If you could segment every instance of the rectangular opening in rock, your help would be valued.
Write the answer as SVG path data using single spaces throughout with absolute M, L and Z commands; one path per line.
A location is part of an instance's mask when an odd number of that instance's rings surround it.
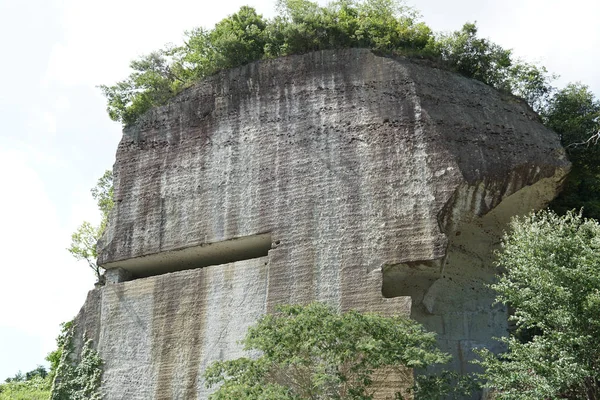
M 128 272 L 133 279 L 137 278 L 160 275 L 166 273 L 223 264 L 267 256 L 272 246 L 272 237 L 271 232 L 241 237 L 219 242 L 207 243 L 178 250 L 170 251 L 109 263 L 102 266 L 108 270 L 120 268 Z
M 385 265 L 382 270 L 383 274 L 382 287 L 382 295 L 386 298 L 391 298 L 405 296 L 411 296 L 413 304 L 420 304 L 426 292 L 437 279 L 441 277 L 442 260 L 427 260 L 389 265 Z

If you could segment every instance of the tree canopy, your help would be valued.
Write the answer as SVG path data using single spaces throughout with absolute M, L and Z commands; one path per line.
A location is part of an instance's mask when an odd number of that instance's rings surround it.
M 100 86 L 107 99 L 107 111 L 112 119 L 129 126 L 151 107 L 164 104 L 183 89 L 220 70 L 239 66 L 257 60 L 326 49 L 358 47 L 368 48 L 387 54 L 396 54 L 430 58 L 449 68 L 467 76 L 480 80 L 497 88 L 521 96 L 537 109 L 549 94 L 551 77 L 544 68 L 514 58 L 511 51 L 478 36 L 476 24 L 468 23 L 460 30 L 451 34 L 434 34 L 426 24 L 420 21 L 418 12 L 397 0 L 335 0 L 323 6 L 309 0 L 279 0 L 277 4 L 278 15 L 272 19 L 264 19 L 254 8 L 246 6 L 216 24 L 213 29 L 197 28 L 185 33 L 185 43 L 180 46 L 168 46 L 132 62 L 130 66 L 133 71 L 128 78 L 110 86 Z
M 498 293 L 498 300 L 514 308 L 512 319 L 516 322 L 516 333 L 510 337 L 502 339 L 509 349 L 506 353 L 497 356 L 488 351 L 483 351 L 481 364 L 485 370 L 481 377 L 488 381 L 486 385 L 495 391 L 495 400 L 579 399 L 600 400 L 600 225 L 596 220 L 584 218 L 573 211 L 561 217 L 550 211 L 543 211 L 523 218 L 513 220 L 510 233 L 504 237 L 499 258 L 499 265 L 505 272 L 493 287 Z
M 551 97 L 542 113 L 545 124 L 558 133 L 572 163 L 572 170 L 567 179 L 564 189 L 555 201 L 551 205 L 553 209 L 562 214 L 571 209 L 579 209 L 583 206 L 583 215 L 589 217 L 600 219 L 600 142 L 600 100 L 596 99 L 588 87 L 580 83 L 568 84 L 564 89 L 558 91 Z
M 307 306 L 281 306 L 277 313 L 263 316 L 248 332 L 243 342 L 246 350 L 258 358 L 245 357 L 233 360 L 213 362 L 206 370 L 204 376 L 208 387 L 219 386 L 209 398 L 213 400 L 226 399 L 295 399 L 346 399 L 367 400 L 372 398 L 377 389 L 377 381 L 381 382 L 392 373 L 407 377 L 408 368 L 425 368 L 433 365 L 446 363 L 451 357 L 437 349 L 434 333 L 427 332 L 415 321 L 401 317 L 385 317 L 373 314 L 350 311 L 341 314 L 321 303 L 313 303 Z M 428 399 L 444 398 L 452 391 L 461 392 L 468 389 L 464 381 L 451 387 L 450 379 L 425 377 L 411 389 Z M 397 397 L 401 399 L 403 394 L 398 387 Z
M 513 94 L 522 98 L 533 108 L 538 111 L 542 108 L 552 91 L 551 81 L 555 78 L 543 67 L 514 58 L 511 50 L 503 48 L 499 45 L 485 38 L 477 37 L 478 29 L 474 23 L 466 23 L 460 31 L 456 31 L 450 34 L 440 34 L 429 44 L 433 49 L 432 54 L 444 61 L 445 65 L 464 75 L 481 81 L 497 89 Z
M 97 243 L 106 228 L 110 211 L 114 205 L 113 194 L 113 178 L 111 170 L 106 170 L 102 177 L 98 180 L 96 186 L 91 189 L 92 196 L 96 201 L 101 214 L 101 221 L 97 227 L 85 220 L 71 236 L 71 244 L 67 250 L 78 260 L 85 260 L 94 272 L 98 280 L 101 281 L 101 267 L 97 265 Z

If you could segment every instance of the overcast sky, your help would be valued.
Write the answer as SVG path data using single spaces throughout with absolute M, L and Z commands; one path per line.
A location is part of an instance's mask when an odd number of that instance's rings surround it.
M 96 85 L 111 84 L 127 76 L 130 60 L 170 43 L 180 43 L 183 31 L 199 26 L 209 27 L 244 4 L 252 5 L 265 16 L 273 16 L 275 0 L 253 0 L 188 1 L 180 0 L 0 0 L 0 42 L 3 55 L 0 65 L 0 184 L 0 382 L 20 370 L 25 372 L 44 362 L 45 355 L 53 349 L 60 322 L 72 319 L 84 302 L 87 291 L 93 288 L 94 274 L 84 263 L 76 263 L 66 250 L 71 234 L 83 220 L 97 222 L 99 216 L 89 190 L 106 169 L 111 168 L 120 135 L 120 125 L 109 120 L 105 112 L 105 102 Z M 596 0 L 408 0 L 423 14 L 423 20 L 435 30 L 458 30 L 466 21 L 478 21 L 480 33 L 530 61 L 539 61 L 561 77 L 557 85 L 576 80 L 587 84 L 600 95 L 600 76 L 597 72 L 600 59 L 600 3 Z

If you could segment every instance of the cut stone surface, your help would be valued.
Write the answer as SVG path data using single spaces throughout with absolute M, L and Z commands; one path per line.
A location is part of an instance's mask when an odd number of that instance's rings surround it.
M 557 136 L 539 123 L 538 118 L 521 100 L 502 94 L 476 81 L 408 59 L 381 57 L 366 49 L 319 52 L 259 62 L 218 74 L 183 92 L 168 105 L 153 110 L 124 132 L 114 168 L 115 203 L 105 235 L 99 244 L 99 264 L 109 270 L 121 268 L 136 279 L 94 290 L 78 318 L 78 336 L 94 338 L 105 364 L 103 387 L 108 399 L 206 399 L 200 373 L 211 360 L 241 356 L 238 343 L 250 323 L 279 304 L 324 301 L 342 310 L 353 309 L 390 314 L 408 314 L 437 332 L 441 347 L 453 355 L 455 370 L 468 371 L 475 346 L 499 347 L 492 337 L 506 334 L 506 309 L 492 305 L 493 295 L 485 285 L 494 280 L 493 253 L 510 217 L 544 207 L 557 193 L 569 167 Z M 243 256 L 229 260 L 225 250 L 210 260 L 207 250 L 227 248 Z

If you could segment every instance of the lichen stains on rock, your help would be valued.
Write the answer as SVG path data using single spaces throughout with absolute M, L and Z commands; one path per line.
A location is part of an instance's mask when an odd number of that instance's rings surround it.
M 526 104 L 507 97 L 476 81 L 402 58 L 386 58 L 361 49 L 318 52 L 263 61 L 218 74 L 183 92 L 168 105 L 152 110 L 124 133 L 114 166 L 116 204 L 99 248 L 99 264 L 107 268 L 127 268 L 163 254 L 268 232 L 275 243 L 266 257 L 107 285 L 99 298 L 101 314 L 81 316 L 98 338 L 98 348 L 105 362 L 104 387 L 109 399 L 189 398 L 194 389 L 201 400 L 208 395 L 198 378 L 209 360 L 240 355 L 238 341 L 253 321 L 279 304 L 323 300 L 342 309 L 411 314 L 439 333 L 441 345 L 455 356 L 457 370 L 465 369 L 469 349 L 480 344 L 493 345 L 492 336 L 503 335 L 506 322 L 502 310 L 491 307 L 491 294 L 483 288 L 493 274 L 490 254 L 509 215 L 541 206 L 555 195 L 569 166 L 555 134 L 542 126 Z M 388 299 L 382 295 L 386 266 L 396 266 L 396 283 L 386 288 Z M 159 261 L 143 267 L 162 269 Z M 417 271 L 426 271 L 431 277 L 420 277 Z

